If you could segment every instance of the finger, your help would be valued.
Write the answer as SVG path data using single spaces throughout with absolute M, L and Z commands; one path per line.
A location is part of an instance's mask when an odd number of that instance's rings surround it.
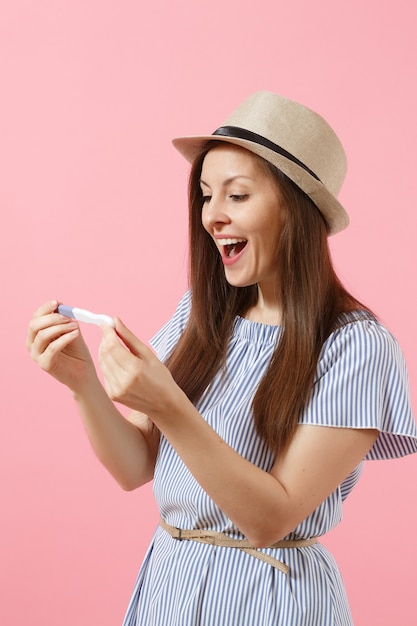
M 36 353 L 34 349 L 32 352 L 32 357 L 42 370 L 46 371 L 53 375 L 59 364 L 59 354 L 80 335 L 79 327 L 58 337 L 57 339 L 48 344 L 44 351 L 41 353 Z
M 115 400 L 119 399 L 120 393 L 125 388 L 131 373 L 131 368 L 140 364 L 140 360 L 126 349 L 119 341 L 116 335 L 117 343 L 112 349 L 105 346 L 101 346 L 99 352 L 99 364 L 104 380 L 104 384 L 106 391 L 110 398 Z
M 129 348 L 123 343 L 116 332 L 111 327 L 103 328 L 103 338 L 99 350 L 99 364 L 104 378 L 106 391 L 111 398 L 121 401 L 125 394 L 132 384 L 137 385 L 143 373 L 143 366 L 147 364 L 142 358 L 131 352 Z
M 115 318 L 115 329 L 118 336 L 122 339 L 124 343 L 131 352 L 136 356 L 145 360 L 154 357 L 153 352 L 131 331 L 127 327 L 119 318 Z
M 30 350 L 36 335 L 39 331 L 54 322 L 57 323 L 63 319 L 59 314 L 55 313 L 58 305 L 58 300 L 50 300 L 39 307 L 33 314 L 32 318 L 29 323 L 26 342 L 27 349 Z M 54 318 L 50 318 L 51 314 L 56 314 Z
M 40 317 L 44 315 L 46 315 L 50 313 L 56 312 L 58 305 L 58 300 L 54 299 L 48 301 L 43 304 L 34 312 L 33 317 Z
M 28 328 L 26 345 L 29 351 L 37 336 L 38 333 L 50 327 L 60 326 L 74 321 L 71 319 L 54 312 L 48 311 L 48 308 L 41 307 L 34 315 L 29 324 Z
M 129 370 L 133 363 L 137 361 L 137 357 L 124 345 L 120 341 L 118 336 L 114 330 L 109 327 L 108 330 L 103 327 L 103 338 L 99 347 L 99 364 L 104 376 L 108 380 L 119 380 L 124 371 Z
M 77 322 L 72 321 L 68 321 L 58 324 L 59 325 L 46 326 L 37 331 L 29 348 L 34 358 L 43 354 L 52 343 L 56 344 L 57 340 L 74 331 L 79 331 L 79 326 Z M 62 342 L 57 345 L 62 345 Z

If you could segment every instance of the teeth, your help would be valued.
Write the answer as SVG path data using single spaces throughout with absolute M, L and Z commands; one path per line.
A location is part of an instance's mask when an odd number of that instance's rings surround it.
M 222 245 L 236 245 L 237 243 L 244 242 L 247 240 L 245 239 L 232 238 L 228 238 L 226 239 L 222 239 L 221 242 Z

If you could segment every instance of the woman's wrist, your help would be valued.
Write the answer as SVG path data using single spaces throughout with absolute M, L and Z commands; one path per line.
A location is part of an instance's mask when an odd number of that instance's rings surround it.
M 78 383 L 73 386 L 69 386 L 70 391 L 72 395 L 76 402 L 83 402 L 87 399 L 91 397 L 97 396 L 97 393 L 105 393 L 104 388 L 99 379 L 95 370 L 95 368 L 82 383 Z

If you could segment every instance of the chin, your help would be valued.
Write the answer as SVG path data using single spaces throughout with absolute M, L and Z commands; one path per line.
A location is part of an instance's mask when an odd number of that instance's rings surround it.
M 250 287 L 256 285 L 256 282 L 252 281 L 248 281 L 242 280 L 232 279 L 225 275 L 226 280 L 229 284 L 230 285 L 236 288 L 243 288 Z

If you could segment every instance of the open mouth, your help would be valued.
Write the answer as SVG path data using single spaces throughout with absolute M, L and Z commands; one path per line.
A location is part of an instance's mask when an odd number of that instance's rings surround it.
M 225 239 L 222 243 L 224 250 L 224 255 L 228 258 L 232 258 L 240 253 L 247 244 L 247 239 Z

